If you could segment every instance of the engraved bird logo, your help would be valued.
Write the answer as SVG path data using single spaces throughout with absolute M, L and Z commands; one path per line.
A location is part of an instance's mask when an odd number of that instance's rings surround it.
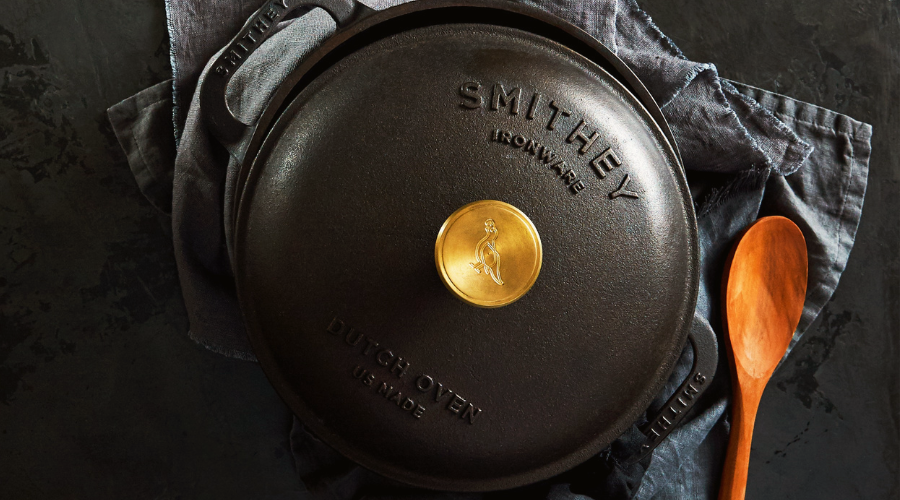
M 500 255 L 496 248 L 496 241 L 498 237 L 499 230 L 497 229 L 493 220 L 489 218 L 484 222 L 486 234 L 477 243 L 475 249 L 475 256 L 476 262 L 469 263 L 477 273 L 484 272 L 491 277 L 494 282 L 499 285 L 505 285 L 500 276 Z

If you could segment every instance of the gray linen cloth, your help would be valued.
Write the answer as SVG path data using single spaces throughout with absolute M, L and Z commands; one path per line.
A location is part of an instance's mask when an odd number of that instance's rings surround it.
M 531 3 L 561 17 L 590 33 L 624 60 L 645 83 L 668 119 L 682 153 L 698 219 L 701 249 L 701 288 L 693 328 L 713 330 L 723 344 L 718 298 L 723 261 L 736 235 L 759 216 L 779 214 L 796 221 L 806 237 L 810 259 L 809 288 L 801 322 L 794 336 L 792 348 L 833 294 L 854 242 L 865 193 L 872 127 L 843 115 L 719 77 L 714 65 L 689 61 L 632 0 L 541 0 Z M 238 164 L 234 156 L 209 134 L 195 92 L 207 62 L 230 38 L 262 1 L 206 0 L 167 0 L 174 80 L 153 86 L 111 108 L 109 115 L 140 188 L 154 206 L 171 216 L 176 257 L 193 339 L 212 350 L 241 359 L 254 359 L 244 331 L 228 257 L 230 201 L 225 196 Z M 729 429 L 727 409 L 730 383 L 726 357 L 721 353 L 715 380 L 693 411 L 647 460 L 627 467 L 622 461 L 634 448 L 638 434 L 636 426 L 596 457 L 564 475 L 512 492 L 512 498 L 582 499 L 589 498 L 688 499 L 715 498 Z M 229 103 L 246 124 L 253 122 L 285 75 L 335 30 L 334 22 L 319 8 L 280 24 L 281 29 L 244 64 L 230 86 Z M 308 491 L 302 498 L 492 498 L 505 494 L 455 494 L 418 490 L 398 485 L 350 463 L 295 423 L 291 438 L 297 469 Z M 686 349 L 670 381 L 650 410 L 658 408 L 689 371 L 692 353 Z M 398 2 L 367 0 L 366 5 L 381 9 Z M 171 154 L 178 143 L 174 164 Z

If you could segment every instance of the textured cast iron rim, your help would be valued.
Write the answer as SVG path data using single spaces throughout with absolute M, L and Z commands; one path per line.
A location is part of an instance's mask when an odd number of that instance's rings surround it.
M 681 170 L 680 177 L 684 179 L 684 167 L 675 138 L 659 106 L 641 81 L 628 66 L 609 49 L 583 30 L 545 11 L 522 4 L 495 0 L 417 0 L 371 14 L 338 31 L 304 59 L 301 65 L 289 74 L 273 96 L 253 128 L 253 133 L 246 146 L 231 192 L 225 195 L 232 197 L 232 232 L 237 235 L 237 221 L 243 200 L 246 183 L 258 160 L 257 156 L 275 125 L 295 96 L 310 82 L 310 73 L 317 74 L 336 62 L 326 60 L 353 39 L 370 29 L 408 15 L 440 10 L 453 11 L 463 9 L 480 12 L 491 12 L 518 16 L 523 20 L 539 23 L 549 30 L 570 40 L 561 40 L 556 37 L 548 37 L 571 49 L 606 70 L 634 95 L 662 132 L 672 150 Z M 696 222 L 694 217 L 692 230 L 696 233 Z M 690 210 L 693 215 L 693 202 L 689 200 Z
M 337 33 L 289 76 L 261 118 L 249 147 L 242 171 L 245 180 L 239 178 L 234 195 L 241 198 L 235 202 L 233 262 L 238 295 L 251 345 L 264 372 L 280 396 L 305 425 L 318 437 L 348 458 L 379 474 L 413 485 L 430 489 L 458 491 L 487 491 L 513 488 L 545 479 L 566 471 L 582 463 L 602 450 L 630 427 L 650 404 L 667 382 L 688 338 L 699 289 L 699 249 L 696 220 L 690 195 L 680 158 L 669 129 L 658 107 L 640 82 L 623 62 L 597 41 L 576 27 L 538 9 L 505 2 L 456 2 L 412 2 L 376 13 Z M 635 406 L 642 409 L 619 420 L 624 424 L 597 435 L 578 450 L 552 462 L 517 473 L 488 479 L 466 481 L 416 473 L 382 462 L 379 456 L 363 452 L 318 422 L 318 417 L 306 408 L 305 403 L 291 391 L 288 381 L 274 367 L 275 361 L 255 327 L 259 322 L 249 299 L 243 292 L 241 266 L 244 245 L 245 223 L 259 170 L 256 165 L 265 159 L 269 140 L 277 135 L 283 122 L 279 118 L 294 108 L 293 98 L 310 81 L 341 57 L 328 61 L 346 43 L 374 28 L 379 28 L 389 21 L 397 21 L 405 16 L 426 13 L 437 15 L 442 8 L 444 14 L 455 9 L 465 9 L 470 12 L 519 15 L 521 19 L 563 32 L 606 61 L 601 66 L 615 78 L 624 76 L 614 71 L 622 67 L 627 80 L 618 82 L 635 95 L 670 146 L 677 165 L 671 172 L 682 197 L 689 238 L 690 272 L 686 312 L 673 336 L 672 350 L 658 373 L 662 374 L 647 392 L 637 396 Z M 401 32 L 421 26 L 408 24 Z M 478 20 L 469 19 L 465 22 L 479 24 Z

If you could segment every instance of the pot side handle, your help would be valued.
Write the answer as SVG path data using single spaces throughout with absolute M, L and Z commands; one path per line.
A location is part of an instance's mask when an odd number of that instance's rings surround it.
M 200 104 L 204 111 L 207 122 L 215 135 L 225 142 L 233 142 L 239 139 L 249 126 L 236 118 L 229 108 L 225 96 L 228 82 L 248 57 L 267 39 L 273 34 L 278 23 L 294 10 L 303 7 L 320 7 L 327 11 L 341 29 L 374 11 L 368 7 L 354 0 L 269 0 L 251 16 L 239 32 L 211 64 L 201 87 Z
M 690 374 L 660 410 L 641 430 L 645 437 L 639 451 L 627 460 L 628 464 L 633 464 L 641 460 L 651 453 L 660 442 L 679 424 L 710 384 L 715 373 L 718 362 L 718 343 L 714 332 L 710 328 L 692 327 L 688 336 L 694 353 L 693 365 Z

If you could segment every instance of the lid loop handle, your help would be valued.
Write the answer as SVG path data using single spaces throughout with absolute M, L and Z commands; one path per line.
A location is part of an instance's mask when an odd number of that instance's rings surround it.
M 634 464 L 640 461 L 652 452 L 655 448 L 681 421 L 712 382 L 718 362 L 718 342 L 712 329 L 703 324 L 699 324 L 695 318 L 694 324 L 691 328 L 688 337 L 692 347 L 694 355 L 692 368 L 687 377 L 656 415 L 641 430 L 646 439 L 641 443 L 639 451 L 627 460 L 627 464 Z
M 210 64 L 201 88 L 200 103 L 206 115 L 207 122 L 217 137 L 224 142 L 235 142 L 242 136 L 248 126 L 237 119 L 229 108 L 225 96 L 228 82 L 247 59 L 259 46 L 275 32 L 277 24 L 286 18 L 288 14 L 302 7 L 320 7 L 327 11 L 336 22 L 339 28 L 345 27 L 361 17 L 374 11 L 355 0 L 270 0 L 252 15 L 238 33 Z

